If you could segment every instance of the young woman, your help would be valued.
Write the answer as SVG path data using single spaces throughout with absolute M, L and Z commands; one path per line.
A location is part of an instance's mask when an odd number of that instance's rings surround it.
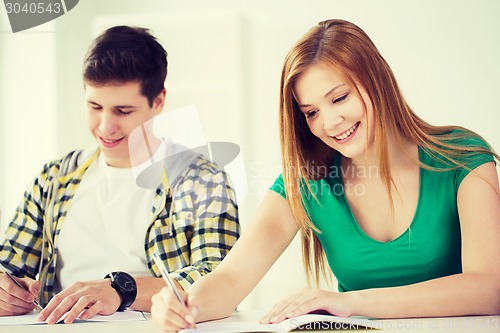
M 420 119 L 405 102 L 390 68 L 367 35 L 357 25 L 341 20 L 329 20 L 320 23 L 306 34 L 287 55 L 281 77 L 280 119 L 283 171 L 264 200 L 253 223 L 216 270 L 194 283 L 183 296 L 188 306 L 182 305 L 166 288 L 153 297 L 152 316 L 164 329 L 175 330 L 189 326 L 192 322 L 227 317 L 254 287 L 289 244 L 297 232 L 301 232 L 306 270 L 318 279 L 329 267 L 339 282 L 339 292 L 306 288 L 277 304 L 261 321 L 272 323 L 316 310 L 324 310 L 339 316 L 358 315 L 383 318 L 500 314 L 500 193 L 495 161 L 498 157 L 480 136 L 464 128 L 452 126 L 435 127 Z

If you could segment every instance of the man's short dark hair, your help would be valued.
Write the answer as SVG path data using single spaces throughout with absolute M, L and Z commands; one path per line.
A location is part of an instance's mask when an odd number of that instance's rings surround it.
M 83 68 L 83 78 L 85 83 L 97 86 L 111 84 L 120 84 L 128 82 L 139 82 L 141 86 L 141 92 L 148 100 L 151 107 L 155 98 L 163 90 L 167 72 L 167 53 L 154 36 L 151 35 L 148 29 L 138 27 L 116 26 L 106 30 L 93 41 L 86 55 Z

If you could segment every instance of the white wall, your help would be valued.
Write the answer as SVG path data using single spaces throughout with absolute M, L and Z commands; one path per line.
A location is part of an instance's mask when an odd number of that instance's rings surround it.
M 58 152 L 57 121 L 55 72 L 57 67 L 55 49 L 55 23 L 49 23 L 26 32 L 16 34 L 12 34 L 5 12 L 0 11 L 0 71 L 1 75 L 0 92 L 0 207 L 1 211 L 0 224 L 0 231 L 4 229 L 8 221 L 12 216 L 15 208 L 21 199 L 27 184 L 41 169 L 42 165 L 49 159 L 56 158 Z
M 44 161 L 92 143 L 83 125 L 81 67 L 84 54 L 91 39 L 108 24 L 139 24 L 151 27 L 169 52 L 170 66 L 167 81 L 168 96 L 166 110 L 196 102 L 209 140 L 233 141 L 241 146 L 247 169 L 249 192 L 245 200 L 240 202 L 243 225 L 249 224 L 263 194 L 279 173 L 280 161 L 277 122 L 279 77 L 284 56 L 293 43 L 315 23 L 326 18 L 341 18 L 353 21 L 368 33 L 391 65 L 409 103 L 420 116 L 432 123 L 463 125 L 479 132 L 499 151 L 500 147 L 499 110 L 496 95 L 500 89 L 500 22 L 497 17 L 500 12 L 500 2 L 493 0 L 461 1 L 457 0 L 344 0 L 275 1 L 193 0 L 189 1 L 151 0 L 139 2 L 135 0 L 86 0 L 79 3 L 72 11 L 56 20 L 53 29 L 43 26 L 38 29 L 53 30 L 54 34 L 2 34 L 0 38 L 1 80 L 0 204 L 4 219 L 12 212 L 25 186 Z M 265 307 L 304 285 L 299 245 L 296 240 L 247 300 L 242 307 Z M 3 16 L 2 32 L 8 30 Z

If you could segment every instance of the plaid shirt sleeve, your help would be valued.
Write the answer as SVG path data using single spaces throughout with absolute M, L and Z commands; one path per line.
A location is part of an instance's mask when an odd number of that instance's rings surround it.
M 5 266 L 17 277 L 29 277 L 34 279 L 38 271 L 41 256 L 41 252 L 43 237 L 43 226 L 45 201 L 47 200 L 47 192 L 51 182 L 53 173 L 57 173 L 59 166 L 57 163 L 48 163 L 44 168 L 40 175 L 33 180 L 28 186 L 21 202 L 17 208 L 15 214 L 6 231 L 4 243 L 0 247 L 0 259 Z
M 162 239 L 157 246 L 161 257 L 170 272 L 171 277 L 175 278 L 185 290 L 200 277 L 212 271 L 223 259 L 235 243 L 240 234 L 240 227 L 235 193 L 228 175 L 212 163 L 200 158 L 196 164 L 191 166 L 190 170 L 174 188 L 171 220 L 167 223 L 163 222 L 156 237 Z M 151 264 L 156 275 L 161 276 L 158 268 Z

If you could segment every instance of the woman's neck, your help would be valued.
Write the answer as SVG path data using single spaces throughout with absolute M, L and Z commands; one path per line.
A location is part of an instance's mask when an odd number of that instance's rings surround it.
M 395 140 L 389 137 L 387 146 L 388 162 L 392 170 L 406 169 L 407 168 L 415 165 L 415 161 L 418 160 L 418 146 L 414 143 L 405 140 L 401 144 L 397 144 Z M 381 157 L 379 152 L 373 144 L 367 151 L 363 154 L 354 158 L 343 158 L 342 166 L 356 168 L 356 169 L 363 168 L 367 170 L 379 167 Z

